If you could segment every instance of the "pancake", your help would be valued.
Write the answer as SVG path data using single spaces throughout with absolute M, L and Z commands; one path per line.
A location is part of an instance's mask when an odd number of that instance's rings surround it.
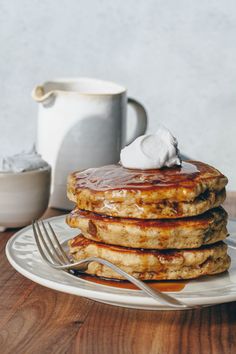
M 222 204 L 225 198 L 225 190 L 224 188 L 227 183 L 227 178 L 216 169 L 202 162 L 190 161 L 188 162 L 183 162 L 182 166 L 178 166 L 153 170 L 136 170 L 123 168 L 121 165 L 110 165 L 97 168 L 93 168 L 80 172 L 74 172 L 69 176 L 67 190 L 68 198 L 76 203 L 79 209 L 90 211 L 97 213 L 116 217 L 150 219 L 178 218 L 197 215 Z
M 84 236 L 89 239 L 107 244 L 116 245 L 134 248 L 157 249 L 170 249 L 193 248 L 197 248 L 203 245 L 215 243 L 226 238 L 227 234 L 226 224 L 227 222 L 227 214 L 223 208 L 220 207 L 194 217 L 180 219 L 150 220 L 145 220 L 126 218 L 107 217 L 90 212 L 75 209 L 66 217 L 66 221 L 69 226 L 73 228 L 79 228 Z
M 211 275 L 220 273 L 226 271 L 230 265 L 230 258 L 227 254 L 227 245 L 222 242 L 219 242 L 213 245 L 204 246 L 198 249 L 188 250 L 164 250 L 166 251 L 131 249 L 122 247 L 107 245 L 89 240 L 81 235 L 80 235 L 69 241 L 70 252 L 74 260 L 80 260 L 89 257 L 100 257 L 111 262 L 135 277 L 144 280 L 156 280 L 185 279 L 196 278 L 205 275 Z M 122 277 L 109 268 L 96 262 L 91 262 L 88 267 L 86 273 L 102 277 L 117 279 L 122 279 Z

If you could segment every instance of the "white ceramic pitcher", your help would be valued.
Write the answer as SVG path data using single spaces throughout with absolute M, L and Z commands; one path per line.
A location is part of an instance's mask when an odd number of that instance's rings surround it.
M 66 181 L 69 173 L 76 170 L 82 170 L 90 167 L 94 167 L 118 162 L 121 148 L 125 145 L 133 140 L 138 136 L 144 134 L 147 124 L 147 116 L 144 107 L 135 100 L 127 98 L 125 88 L 115 83 L 95 79 L 83 78 L 76 79 L 60 79 L 46 82 L 42 85 L 35 87 L 32 94 L 34 100 L 40 103 L 39 108 L 37 136 L 37 150 L 42 156 L 52 167 L 52 193 L 50 201 L 50 206 L 64 209 L 70 209 L 73 205 L 67 200 L 66 193 Z M 137 114 L 137 120 L 132 139 L 128 142 L 126 139 L 126 123 L 125 125 L 127 102 L 133 105 Z

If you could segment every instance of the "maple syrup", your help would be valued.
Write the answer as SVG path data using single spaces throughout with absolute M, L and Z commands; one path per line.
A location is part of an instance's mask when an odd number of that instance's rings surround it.
M 77 274 L 81 279 L 94 283 L 102 285 L 104 285 L 117 288 L 128 289 L 137 290 L 138 288 L 133 284 L 127 281 L 119 280 L 114 280 L 96 277 L 96 276 L 81 274 Z M 183 280 L 175 281 L 168 280 L 166 281 L 146 281 L 145 283 L 151 287 L 158 290 L 165 292 L 178 292 L 184 289 L 188 281 Z

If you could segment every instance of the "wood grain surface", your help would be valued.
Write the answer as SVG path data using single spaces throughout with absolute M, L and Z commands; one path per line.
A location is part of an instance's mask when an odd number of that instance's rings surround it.
M 10 230 L 0 234 L 0 338 L 0 354 L 60 354 L 64 353 L 93 354 L 188 354 L 236 354 L 236 302 L 196 310 L 180 311 L 149 311 L 125 309 L 102 304 L 83 298 L 57 292 L 46 288 L 34 283 L 20 275 L 11 267 L 6 258 L 4 250 L 6 242 L 16 230 Z M 231 216 L 236 218 L 236 193 L 229 193 L 225 206 Z M 58 215 L 63 213 L 55 210 L 49 210 L 46 216 Z

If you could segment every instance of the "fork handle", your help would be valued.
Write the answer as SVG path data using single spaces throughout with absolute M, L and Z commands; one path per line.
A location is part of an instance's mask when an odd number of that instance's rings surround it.
M 175 307 L 182 307 L 187 308 L 188 306 L 175 298 L 158 290 L 152 288 L 146 284 L 142 281 L 136 278 L 123 270 L 112 263 L 106 260 L 96 257 L 95 256 L 93 261 L 95 261 L 99 262 L 111 268 L 135 285 L 157 301 L 170 305 L 170 304 Z

